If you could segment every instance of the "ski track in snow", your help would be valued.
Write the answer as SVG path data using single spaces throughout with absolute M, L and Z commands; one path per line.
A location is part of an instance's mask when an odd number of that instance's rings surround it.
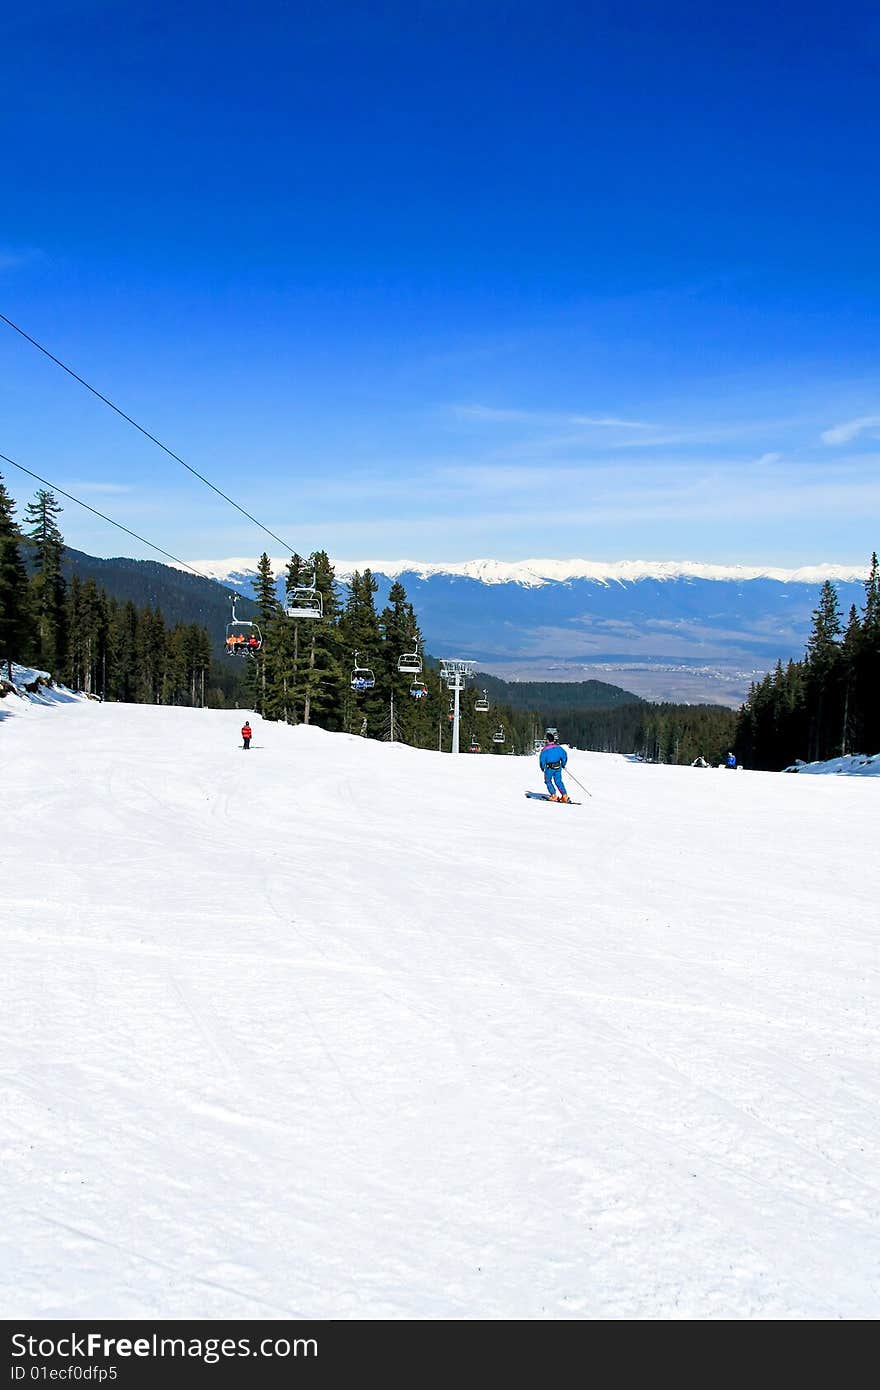
M 86 704 L 29 709 L 0 726 L 6 816 L 0 854 L 4 880 L 0 1092 L 0 1288 L 7 1317 L 875 1318 L 880 1310 L 880 1124 L 877 791 L 874 778 L 807 778 L 646 766 L 612 756 L 573 752 L 570 766 L 594 797 L 570 812 L 522 797 L 541 783 L 534 758 L 447 757 L 253 720 L 259 743 L 240 759 L 240 713 Z

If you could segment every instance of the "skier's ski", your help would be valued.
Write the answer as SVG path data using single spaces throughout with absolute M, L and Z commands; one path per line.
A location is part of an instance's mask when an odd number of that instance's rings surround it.
M 530 799 L 535 799 L 545 801 L 550 801 L 551 799 L 550 794 L 530 791 L 526 791 L 525 796 Z M 570 800 L 566 802 L 555 802 L 558 804 L 581 805 L 582 803 Z

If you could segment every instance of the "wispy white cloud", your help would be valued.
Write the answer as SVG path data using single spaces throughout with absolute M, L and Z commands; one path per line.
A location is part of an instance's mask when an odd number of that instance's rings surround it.
M 823 432 L 821 438 L 827 444 L 837 444 L 851 441 L 864 431 L 880 427 L 880 414 L 860 417 L 838 425 Z
M 606 428 L 620 428 L 641 430 L 655 428 L 646 422 L 634 421 L 611 416 L 599 417 L 574 415 L 567 418 L 569 423 L 574 425 L 591 426 Z
M 757 466 L 770 465 L 777 463 L 781 460 L 782 456 L 779 452 L 768 452 L 761 455 L 756 461 Z
M 709 475 L 695 484 L 645 488 L 622 497 L 609 487 L 595 490 L 592 494 L 570 494 L 566 501 L 566 523 L 582 531 L 581 545 L 595 545 L 598 527 L 622 527 L 628 536 L 636 526 L 686 528 L 699 524 L 701 545 L 722 511 L 726 526 L 732 521 L 753 524 L 757 505 L 763 522 L 786 524 L 796 517 L 800 523 L 820 522 L 833 511 L 848 510 L 856 515 L 880 507 L 880 482 L 853 482 L 841 488 L 838 484 L 817 481 L 794 491 L 784 483 L 763 487 L 757 497 L 753 491 L 736 491 L 732 479 Z M 442 505 L 428 515 L 422 505 L 406 520 L 404 548 L 409 552 L 433 546 L 435 554 L 439 536 L 446 536 L 456 547 L 480 545 L 481 551 L 509 544 L 505 537 L 527 530 L 532 535 L 534 493 L 530 500 L 511 494 L 507 505 L 484 510 L 474 504 L 469 507 Z M 377 519 L 334 523 L 334 544 L 338 550 L 350 538 L 357 541 L 387 536 L 387 520 Z M 625 554 L 627 542 L 616 537 L 613 543 Z M 721 508 L 718 497 L 723 493 L 725 501 Z
M 731 422 L 706 421 L 690 425 L 654 424 L 611 416 L 581 416 L 497 409 L 476 405 L 451 407 L 454 415 L 462 421 L 520 424 L 523 429 L 501 433 L 493 448 L 494 457 L 511 459 L 562 456 L 573 453 L 585 459 L 588 452 L 616 451 L 643 452 L 654 449 L 694 449 L 702 446 L 733 447 L 751 441 L 754 449 L 772 442 L 791 427 L 792 421 L 784 419 L 754 418 Z M 780 455 L 775 452 L 764 454 L 765 466 L 778 461 Z
M 589 427 L 633 429 L 639 430 L 656 428 L 646 422 L 629 420 L 614 416 L 598 416 L 553 412 L 543 412 L 496 408 L 475 404 L 471 405 L 456 405 L 452 407 L 453 413 L 459 418 L 488 422 L 532 424 L 538 426 L 557 426 L 561 425 Z
M 75 481 L 68 484 L 71 492 L 90 494 L 96 495 L 100 494 L 107 495 L 129 494 L 134 490 L 132 485 L 98 481 Z

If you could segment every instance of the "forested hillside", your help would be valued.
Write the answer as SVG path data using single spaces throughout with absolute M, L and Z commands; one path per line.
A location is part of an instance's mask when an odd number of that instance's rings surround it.
M 616 685 L 594 680 L 574 682 L 527 681 L 509 682 L 479 671 L 474 679 L 489 692 L 515 708 L 541 711 L 548 714 L 555 710 L 576 708 L 580 710 L 612 708 L 616 706 L 644 703 L 639 696 Z
M 196 623 L 205 627 L 210 634 L 212 649 L 218 655 L 223 652 L 225 630 L 231 611 L 229 592 L 214 581 L 156 561 L 122 558 L 101 559 L 65 546 L 60 567 L 63 577 L 69 581 L 76 577 L 83 581 L 92 579 L 112 597 L 123 603 L 132 602 L 139 607 L 148 606 L 161 611 L 169 623 Z M 237 598 L 237 612 L 244 619 L 253 617 L 255 605 L 249 597 Z M 31 546 L 24 546 L 25 561 L 33 569 L 34 557 Z

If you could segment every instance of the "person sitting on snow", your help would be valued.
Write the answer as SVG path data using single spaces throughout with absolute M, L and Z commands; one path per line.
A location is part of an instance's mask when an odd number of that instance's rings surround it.
M 545 783 L 550 800 L 566 802 L 570 800 L 562 781 L 562 769 L 567 763 L 567 753 L 558 743 L 555 735 L 548 731 L 545 737 L 544 745 L 539 756 L 539 764 L 544 775 Z

